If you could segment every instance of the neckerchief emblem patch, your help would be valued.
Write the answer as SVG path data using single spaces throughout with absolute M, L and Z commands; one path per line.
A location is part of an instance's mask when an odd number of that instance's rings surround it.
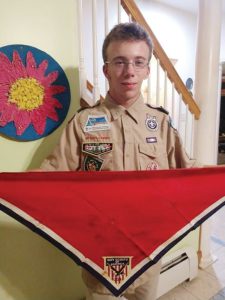
M 113 144 L 111 143 L 83 143 L 82 146 L 82 152 L 89 154 L 95 155 L 97 156 L 105 153 L 113 151 L 112 150 Z
M 130 256 L 126 256 L 128 257 L 103 257 L 104 261 L 104 271 L 105 277 L 107 277 L 114 283 L 119 286 L 120 285 L 122 285 L 124 280 L 130 275 L 131 267 L 131 261 L 132 257 Z
M 97 157 L 93 157 L 88 155 L 84 158 L 84 163 L 83 167 L 84 171 L 100 171 L 103 163 L 103 160 Z
M 150 131 L 154 131 L 158 130 L 158 123 L 155 116 L 151 116 L 147 114 L 147 116 L 145 122 L 147 129 L 152 130 Z
M 110 125 L 108 121 L 108 119 L 106 115 L 88 115 L 88 119 L 86 123 L 84 128 L 84 132 L 90 132 L 99 131 L 108 130 L 110 129 Z
M 147 166 L 146 170 L 159 170 L 159 166 L 157 162 L 153 161 L 151 161 Z

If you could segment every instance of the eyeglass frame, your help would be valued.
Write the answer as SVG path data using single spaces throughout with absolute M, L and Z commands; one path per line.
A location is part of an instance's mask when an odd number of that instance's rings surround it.
M 132 65 L 134 69 L 134 70 L 138 71 L 142 70 L 147 66 L 149 66 L 149 61 L 142 66 L 139 66 L 139 67 L 134 63 L 138 61 L 138 59 L 133 61 L 127 61 L 119 58 L 115 58 L 110 61 L 106 61 L 103 63 L 108 64 L 114 63 L 113 66 L 119 69 L 124 69 L 126 65 L 127 68 L 129 64 L 133 64 Z M 118 64 L 120 61 L 121 65 L 116 65 L 116 60 L 118 60 Z

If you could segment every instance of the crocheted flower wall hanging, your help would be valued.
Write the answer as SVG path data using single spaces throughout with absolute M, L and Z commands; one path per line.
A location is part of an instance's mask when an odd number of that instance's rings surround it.
M 44 52 L 36 48 L 25 45 L 9 45 L 0 48 L 0 133 L 17 140 L 28 141 L 39 139 L 50 134 L 62 123 L 66 116 L 70 105 L 70 87 L 66 76 L 63 70 L 57 62 L 50 56 Z

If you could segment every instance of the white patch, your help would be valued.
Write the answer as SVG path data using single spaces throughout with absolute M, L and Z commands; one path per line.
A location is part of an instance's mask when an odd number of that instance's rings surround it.
M 155 116 L 151 116 L 147 114 L 147 116 L 145 122 L 147 129 L 148 129 L 152 131 L 157 131 L 158 129 L 158 123 Z
M 155 137 L 146 137 L 146 142 L 149 143 L 157 143 L 157 138 Z
M 88 132 L 101 131 L 108 130 L 110 129 L 110 125 L 109 123 L 106 115 L 89 115 L 86 123 L 84 128 L 84 132 Z

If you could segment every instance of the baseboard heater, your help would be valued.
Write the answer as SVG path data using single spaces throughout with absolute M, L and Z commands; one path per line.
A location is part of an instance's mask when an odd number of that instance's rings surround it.
M 178 285 L 187 280 L 191 280 L 197 276 L 198 270 L 198 259 L 197 255 L 196 250 L 190 247 L 186 247 L 180 249 L 165 256 L 162 260 L 162 265 L 159 282 L 158 288 L 157 297 L 159 297 L 163 295 Z

